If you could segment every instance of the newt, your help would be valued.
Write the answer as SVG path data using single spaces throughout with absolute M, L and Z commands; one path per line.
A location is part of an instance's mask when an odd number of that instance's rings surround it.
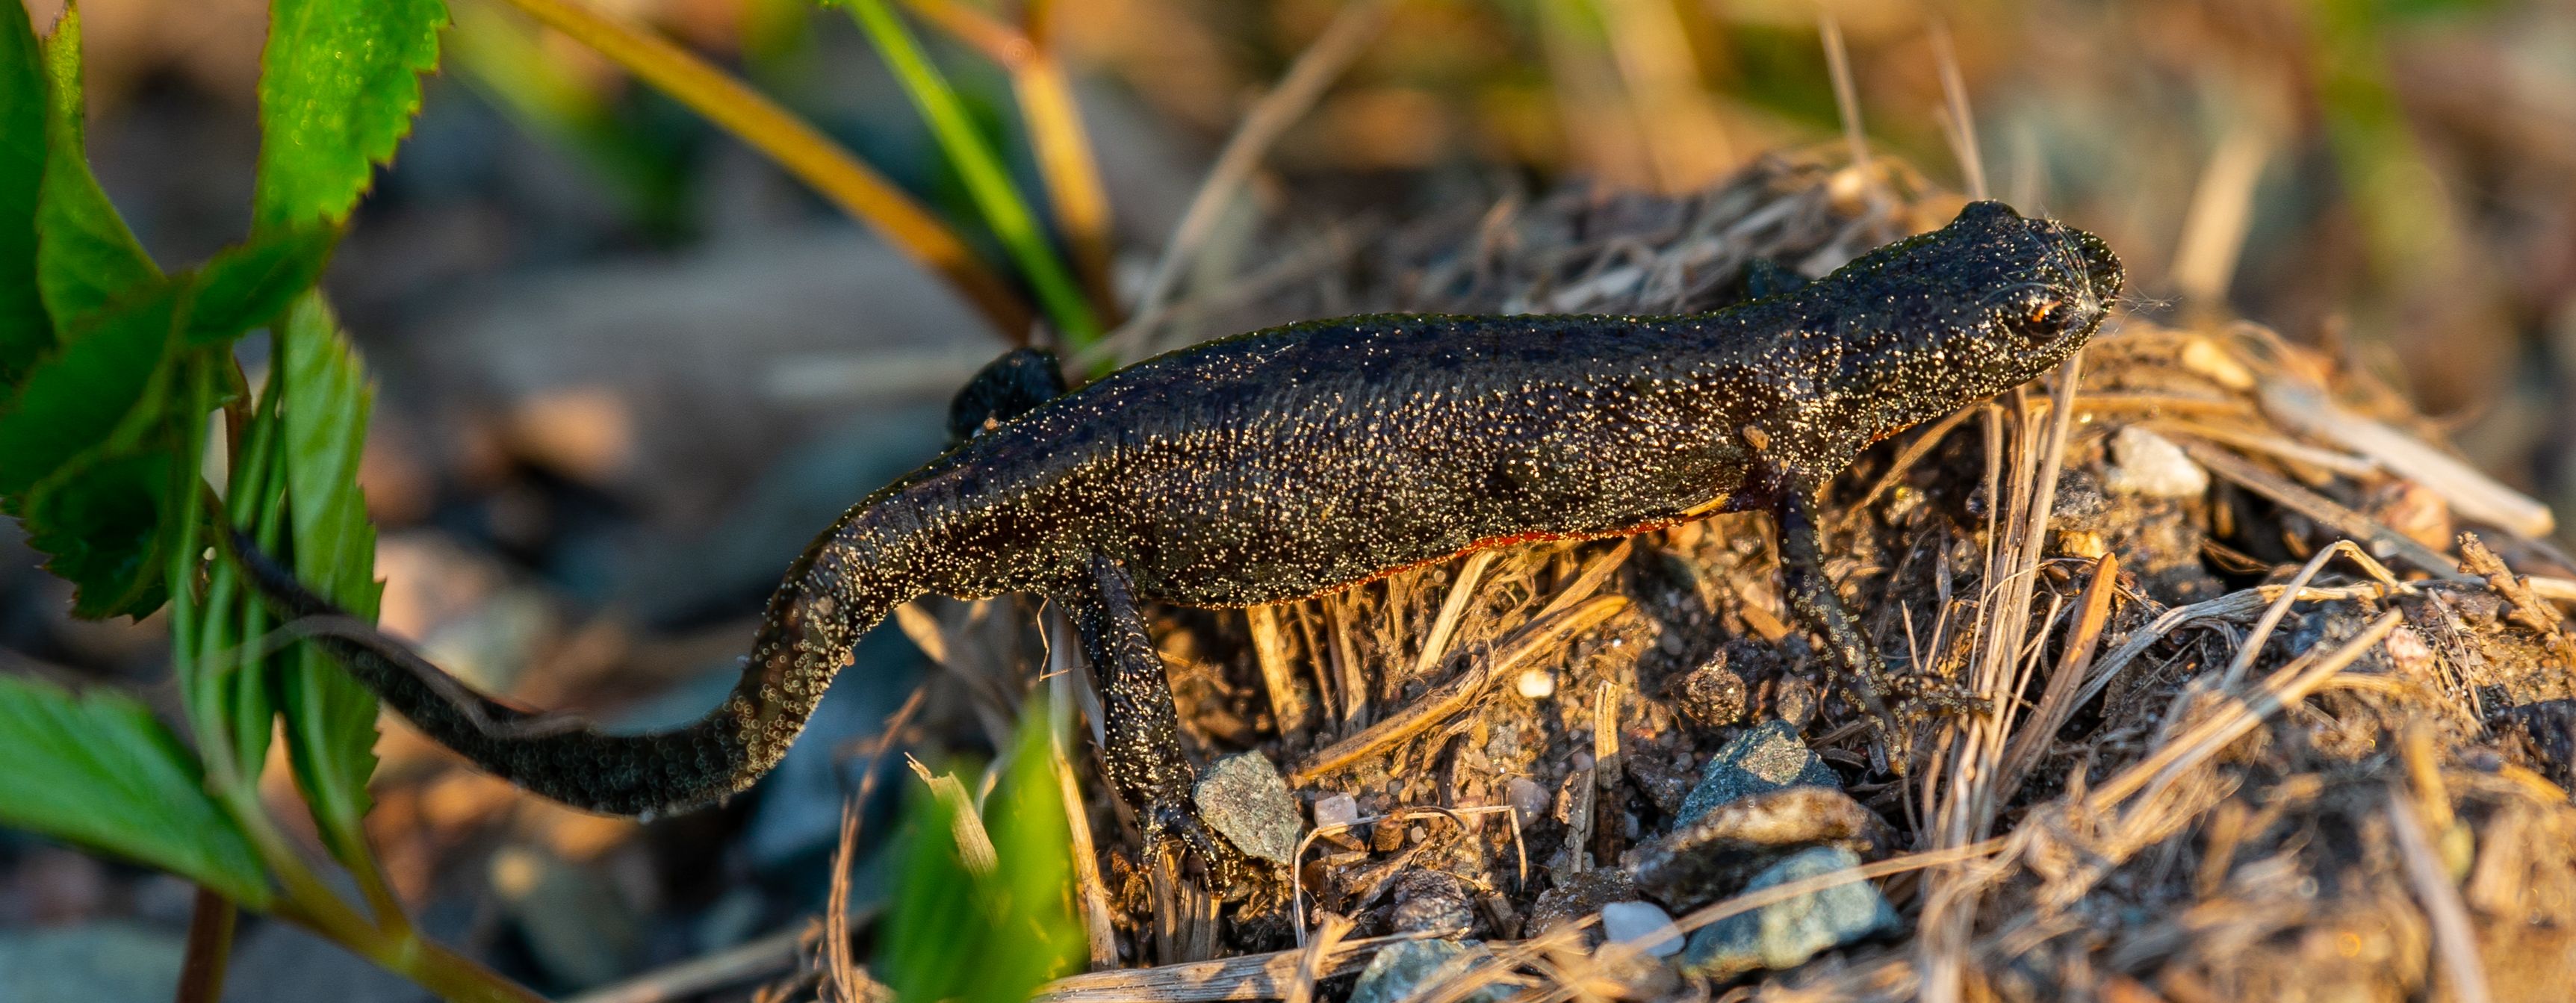
M 2033 379 L 2076 351 L 2100 326 L 2123 282 L 2122 264 L 2096 236 L 1989 201 L 1970 204 L 1947 227 L 1872 250 L 1816 281 L 1713 313 L 1673 317 L 1368 315 L 1300 323 L 1217 340 L 1144 360 L 1066 394 L 1051 356 L 1025 349 L 1002 358 L 960 394 L 952 413 L 953 449 L 852 506 L 795 559 L 768 605 L 740 682 L 722 704 L 690 726 L 652 734 L 612 734 L 482 697 L 405 652 L 324 630 L 313 637 L 422 731 L 492 773 L 573 807 L 626 816 L 688 811 L 745 789 L 778 762 L 863 634 L 900 604 L 930 592 L 965 598 L 1033 591 L 1065 607 L 1098 676 L 1107 778 L 1157 840 L 1175 839 L 1228 868 L 1242 856 L 1198 819 L 1173 696 L 1138 603 L 1238 608 L 1321 595 L 1415 565 L 1506 543 L 1628 535 L 1725 511 L 1768 510 L 1777 521 L 1784 592 L 1848 690 L 1882 721 L 1881 662 L 1824 573 L 1815 494 L 1871 443 Z M 253 556 L 244 562 L 270 601 L 293 618 L 337 614 L 276 566 Z

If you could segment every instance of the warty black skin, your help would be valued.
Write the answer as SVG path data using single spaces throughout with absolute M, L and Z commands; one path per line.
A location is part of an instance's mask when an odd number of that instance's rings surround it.
M 1100 678 L 1109 780 L 1161 837 L 1180 837 L 1221 859 L 1232 851 L 1198 826 L 1174 705 L 1137 600 L 1216 608 L 1271 603 L 1332 591 L 1405 567 L 1508 541 L 1622 535 L 1726 510 L 1770 509 L 1780 521 L 1785 592 L 1857 697 L 1884 716 L 1869 679 L 1884 670 L 1823 573 L 1813 493 L 1872 442 L 2029 380 L 2073 353 L 2098 328 L 2123 280 L 2119 261 L 2092 235 L 1980 201 L 1943 229 L 1874 250 L 1820 281 L 1717 313 L 1682 317 L 1373 315 L 1305 323 L 1232 337 L 1156 357 L 1051 400 L 1053 370 L 1015 352 L 962 394 L 953 424 L 974 437 L 848 510 L 795 561 L 771 601 L 740 685 L 702 721 L 672 732 L 617 736 L 511 709 L 436 680 L 434 668 L 346 637 L 317 637 L 416 726 L 495 774 L 575 807 L 626 815 L 687 810 L 746 788 L 779 760 L 864 631 L 914 596 L 1038 592 L 1066 606 Z M 290 615 L 333 613 L 276 568 L 252 561 L 254 576 Z

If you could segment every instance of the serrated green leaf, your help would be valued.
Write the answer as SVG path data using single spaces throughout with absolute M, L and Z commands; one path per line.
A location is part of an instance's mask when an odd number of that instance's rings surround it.
M 46 91 L 38 42 L 25 6 L 13 4 L 0 13 L 0 404 L 7 402 L 27 367 L 53 343 L 52 328 L 37 286 L 35 215 L 47 155 L 45 143 Z
M 319 293 L 310 293 L 295 303 L 279 335 L 279 377 L 284 385 L 282 439 L 296 576 L 355 616 L 372 622 L 380 605 L 381 585 L 374 576 L 375 535 L 357 478 L 373 395 L 363 370 Z M 361 860 L 365 851 L 361 822 L 370 804 L 365 786 L 375 767 L 377 700 L 339 665 L 308 644 L 283 679 L 290 756 L 316 819 L 344 861 Z
M 435 68 L 438 58 L 438 31 L 449 20 L 444 0 L 277 0 L 272 6 L 259 93 L 262 138 L 253 219 L 262 229 L 313 220 L 342 221 L 369 184 L 375 165 L 389 162 L 420 104 L 419 74 Z
M 224 250 L 199 269 L 182 340 L 191 347 L 226 342 L 279 316 L 319 278 L 339 233 L 334 227 L 308 223 L 254 234 L 249 241 Z
M 170 281 L 148 290 L 138 298 L 117 304 L 84 325 L 64 331 L 65 344 L 38 361 L 28 372 L 19 394 L 0 415 L 0 495 L 17 495 L 61 470 L 74 459 L 107 444 L 122 430 L 149 418 L 150 393 L 171 359 L 175 328 L 184 311 L 186 282 Z
M 174 736 L 141 705 L 116 693 L 96 692 L 81 696 L 32 680 L 0 676 L 0 763 L 0 823 L 37 832 L 169 870 L 253 909 L 264 907 L 272 896 L 266 875 L 243 833 L 204 791 L 198 765 Z
M 40 294 L 58 335 L 68 341 L 89 317 L 161 276 L 98 184 L 85 157 L 81 73 L 82 61 L 79 11 L 76 4 L 67 7 L 42 49 L 47 81 L 46 157 L 35 221 L 37 240 L 36 274 Z
M 172 467 L 181 461 L 177 450 L 156 446 L 127 454 L 85 456 L 29 490 L 12 508 L 26 530 L 29 545 L 51 556 L 45 569 L 75 586 L 73 615 L 99 620 L 116 615 L 144 616 L 160 606 L 166 597 L 166 553 L 178 516 L 167 503 Z

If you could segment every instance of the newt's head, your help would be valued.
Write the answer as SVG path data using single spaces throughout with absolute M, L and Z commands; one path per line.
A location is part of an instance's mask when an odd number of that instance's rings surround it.
M 2001 202 L 1982 201 L 1969 204 L 1954 221 L 1939 230 L 1875 249 L 1800 292 L 1809 331 L 1830 331 L 1841 349 L 1816 384 L 1827 391 L 1815 405 L 1845 425 L 1865 425 L 1874 440 L 2013 387 L 2047 372 L 2083 345 L 2101 325 L 2124 281 L 2123 267 L 2102 239 L 2053 220 L 2025 218 Z

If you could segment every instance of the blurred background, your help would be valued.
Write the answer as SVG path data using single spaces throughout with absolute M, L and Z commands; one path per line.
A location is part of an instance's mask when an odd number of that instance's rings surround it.
M 1748 0 L 1401 0 L 1345 71 L 1267 152 L 1179 279 L 1179 296 L 1218 288 L 1297 246 L 1441 213 L 1474 212 L 1572 180 L 1672 194 L 1715 182 L 1766 150 L 1839 149 L 1844 134 L 1819 23 L 1839 28 L 1866 141 L 1944 186 L 1964 187 L 1942 77 L 1954 65 L 1993 194 L 2101 232 L 2126 259 L 2141 312 L 2229 311 L 2350 358 L 2446 422 L 2472 460 L 2576 516 L 2576 6 L 2560 0 L 2211 0 L 2146 3 Z M 937 452 L 947 395 L 1007 344 L 969 305 L 757 155 L 584 49 L 487 0 L 459 0 L 416 130 L 359 214 L 326 283 L 382 385 L 363 481 L 384 535 L 385 625 L 484 686 L 539 704 L 584 703 L 637 727 L 711 706 L 780 567 L 838 509 Z M 377 825 L 398 880 L 440 931 L 550 991 L 599 985 L 640 969 L 749 942 L 816 907 L 853 752 L 911 688 L 921 660 L 893 631 L 877 632 L 781 775 L 727 810 L 647 827 L 549 809 L 449 762 L 389 724 Z M 1058 0 L 1047 15 L 1108 190 L 1116 288 L 1140 290 L 1227 135 L 1342 9 L 1334 0 Z M 266 14 L 261 0 L 87 0 L 91 152 L 106 188 L 156 258 L 198 261 L 246 230 L 256 140 L 254 87 Z M 807 119 L 974 235 L 967 191 L 879 56 L 845 15 L 798 0 L 590 0 L 686 44 Z M 0 832 L 0 999 L 165 997 L 190 899 L 187 886 Z M 0 659 L 11 670 L 166 687 L 156 625 L 68 621 L 67 592 L 0 528 Z M 232 989 L 239 998 L 415 999 L 418 993 L 275 924 L 248 929 Z M 1005 141 L 1024 191 L 1039 191 L 1008 77 L 963 43 L 922 31 L 982 128 Z M 60 3 L 29 0 L 41 26 Z

